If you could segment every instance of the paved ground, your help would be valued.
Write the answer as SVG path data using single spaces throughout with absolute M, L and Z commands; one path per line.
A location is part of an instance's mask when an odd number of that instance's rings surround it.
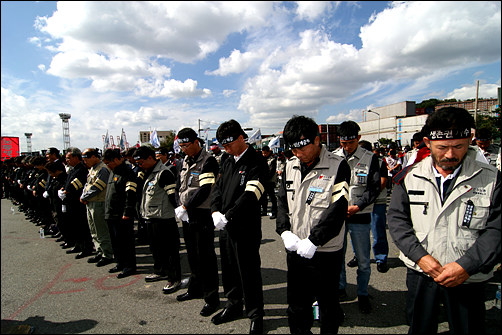
M 24 215 L 15 209 L 11 212 L 11 201 L 2 198 L 1 203 L 1 298 L 2 334 L 14 330 L 17 334 L 27 329 L 36 334 L 85 333 L 89 334 L 164 333 L 188 334 L 219 333 L 248 333 L 249 320 L 243 319 L 217 326 L 198 314 L 204 301 L 196 300 L 179 303 L 175 298 L 182 290 L 173 295 L 163 295 L 162 290 L 164 282 L 146 283 L 143 278 L 151 272 L 152 262 L 148 246 L 137 245 L 138 274 L 130 278 L 118 279 L 107 272 L 113 265 L 98 268 L 84 259 L 77 260 L 59 247 L 54 238 L 38 238 L 38 227 L 24 219 Z M 357 307 L 355 278 L 357 269 L 348 268 L 347 272 L 349 301 L 342 303 L 347 318 L 338 333 L 345 334 L 406 334 L 408 329 L 404 313 L 406 288 L 405 283 L 405 268 L 397 257 L 399 252 L 391 241 L 389 260 L 390 269 L 386 274 L 378 273 L 373 263 L 369 290 L 374 311 L 368 315 L 360 314 Z M 263 217 L 263 237 L 261 250 L 265 305 L 265 334 L 289 334 L 286 313 L 286 274 L 285 255 L 281 239 L 275 232 L 275 221 Z M 490 334 L 500 334 L 500 311 L 492 305 L 499 276 L 491 281 L 486 290 L 487 324 Z M 182 243 L 182 268 L 185 277 L 189 275 L 185 247 Z M 447 334 L 448 326 L 443 316 L 439 331 Z M 312 332 L 319 333 L 319 327 L 316 323 Z M 349 249 L 347 261 L 353 256 Z

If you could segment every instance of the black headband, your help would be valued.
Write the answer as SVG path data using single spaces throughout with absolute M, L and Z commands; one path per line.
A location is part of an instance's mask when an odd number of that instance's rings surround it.
M 341 141 L 349 141 L 357 138 L 358 136 L 356 133 L 355 135 L 341 136 L 339 137 Z
M 310 144 L 313 142 L 311 139 L 305 138 L 295 142 L 294 142 L 288 145 L 293 149 L 296 149 L 301 148 Z
M 427 137 L 431 140 L 439 140 L 456 139 L 460 139 L 469 138 L 471 134 L 471 130 L 468 128 L 464 128 L 466 129 L 460 129 L 438 130 L 431 130 Z
M 186 143 L 193 142 L 198 138 L 183 137 L 185 138 L 178 138 L 178 143 Z
M 224 145 L 225 145 L 232 142 L 236 140 L 237 138 L 232 137 L 234 136 L 230 136 L 226 138 L 221 141 L 221 144 Z

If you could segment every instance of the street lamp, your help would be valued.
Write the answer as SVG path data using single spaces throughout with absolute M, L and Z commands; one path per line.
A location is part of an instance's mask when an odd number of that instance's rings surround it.
M 373 113 L 377 115 L 378 117 L 378 135 L 377 142 L 379 142 L 380 136 L 380 114 L 377 112 L 370 110 L 366 111 L 372 113 Z

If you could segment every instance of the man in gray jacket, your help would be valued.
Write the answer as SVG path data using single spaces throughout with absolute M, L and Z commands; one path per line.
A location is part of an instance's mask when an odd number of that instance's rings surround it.
M 465 109 L 450 107 L 439 110 L 429 116 L 425 124 L 424 140 L 431 152 L 430 156 L 403 170 L 393 179 L 396 184 L 388 211 L 389 231 L 396 245 L 401 251 L 400 257 L 408 268 L 406 281 L 408 289 L 407 312 L 411 333 L 429 334 L 437 332 L 438 325 L 439 305 L 442 299 L 447 312 L 451 333 L 460 334 L 484 333 L 485 307 L 485 289 L 484 282 L 492 276 L 494 266 L 500 261 L 501 249 L 501 219 L 500 172 L 494 167 L 476 160 L 476 150 L 468 147 L 472 138 L 471 129 L 475 127 L 473 118 Z

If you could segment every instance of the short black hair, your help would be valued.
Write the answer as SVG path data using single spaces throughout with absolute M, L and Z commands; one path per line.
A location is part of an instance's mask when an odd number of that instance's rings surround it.
M 340 124 L 338 128 L 338 135 L 341 137 L 345 137 L 356 136 L 358 135 L 360 130 L 360 126 L 355 122 L 351 120 L 347 121 L 345 121 Z
M 373 150 L 372 145 L 369 141 L 364 140 L 360 140 L 358 144 L 363 148 L 369 151 L 372 151 Z
M 113 149 L 109 148 L 111 149 L 106 149 L 103 155 L 103 159 L 109 161 L 113 161 L 115 158 L 120 159 L 122 156 L 120 152 L 120 149 Z
M 98 157 L 96 158 L 101 158 L 101 156 L 100 152 L 98 148 L 87 148 L 82 155 L 82 157 L 89 158 L 93 156 Z
M 283 133 L 284 141 L 289 145 L 290 145 L 301 140 L 302 136 L 306 139 L 311 140 L 312 144 L 315 139 L 315 137 L 319 136 L 319 128 L 316 122 L 312 118 L 298 115 L 294 115 L 286 124 L 284 128 Z
M 62 162 L 58 160 L 59 161 L 51 162 L 46 164 L 45 167 L 49 172 L 64 171 L 65 171 L 65 168 Z
M 235 120 L 231 119 L 222 123 L 218 128 L 216 134 L 216 138 L 221 144 L 223 140 L 228 138 L 232 136 L 235 141 L 240 135 L 243 135 L 244 139 L 247 139 L 247 135 L 244 131 L 239 123 Z
M 492 138 L 492 132 L 490 128 L 486 127 L 483 127 L 476 130 L 476 139 L 479 140 L 483 141 L 484 140 L 491 140 Z
M 470 113 L 464 108 L 452 107 L 445 107 L 436 111 L 429 115 L 423 128 L 422 132 L 424 136 L 430 136 L 430 131 L 443 130 L 459 130 L 459 131 L 467 129 L 475 128 L 475 123 L 474 119 Z
M 266 145 L 264 146 L 263 146 L 261 150 L 263 151 L 268 152 L 270 151 L 270 147 Z
M 198 135 L 197 134 L 193 129 L 189 128 L 184 128 L 180 130 L 177 135 L 178 139 L 185 139 L 189 141 L 190 142 L 194 142 L 198 139 Z
M 138 147 L 134 154 L 134 159 L 137 160 L 142 159 L 146 159 L 151 156 L 152 158 L 156 160 L 156 158 L 155 151 L 150 147 L 145 145 Z

